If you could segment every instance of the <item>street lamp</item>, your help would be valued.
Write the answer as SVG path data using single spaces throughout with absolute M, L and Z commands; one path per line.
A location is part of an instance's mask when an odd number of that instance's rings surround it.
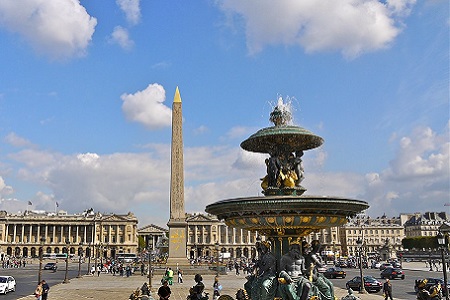
M 65 277 L 63 283 L 65 284 L 70 282 L 68 278 L 68 269 L 69 253 L 69 249 L 70 241 L 68 237 L 66 240 L 66 245 L 67 245 L 66 249 L 66 253 L 65 270 Z
M 148 248 L 148 286 L 151 294 L 152 286 L 152 256 L 153 244 L 152 236 L 149 241 Z
M 81 274 L 81 263 L 83 252 L 83 247 L 82 249 L 83 243 L 80 243 L 79 245 L 80 247 L 78 252 L 79 258 L 78 273 L 77 278 L 81 278 L 82 277 Z
M 42 282 L 41 281 L 42 273 L 42 269 L 43 251 L 44 251 L 43 247 L 45 242 L 45 238 L 43 237 L 40 238 L 39 256 L 39 266 L 38 279 L 38 283 Z
M 88 248 L 86 250 L 86 254 L 88 257 L 88 258 L 87 275 L 91 274 L 90 263 L 92 253 L 91 250 L 91 242 L 88 243 Z
M 217 240 L 215 244 L 216 256 L 216 277 L 220 276 L 219 275 L 219 243 Z
M 446 240 L 444 235 L 439 231 L 438 235 L 437 236 L 437 241 L 441 252 L 442 266 L 443 274 L 444 278 L 444 282 L 445 296 L 446 300 L 449 300 L 449 298 L 447 286 L 447 274 L 445 257 L 444 253 L 444 249 L 446 245 Z
M 359 293 L 363 294 L 367 291 L 365 291 L 365 287 L 362 268 L 362 252 L 363 242 L 361 238 L 358 238 L 356 242 L 358 247 L 357 253 L 359 254 L 359 266 L 360 272 L 361 284 Z

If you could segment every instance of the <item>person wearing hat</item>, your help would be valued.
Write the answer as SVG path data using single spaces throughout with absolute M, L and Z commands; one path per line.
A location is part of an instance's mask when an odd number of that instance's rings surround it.
M 389 298 L 391 300 L 393 300 L 392 293 L 392 284 L 391 284 L 389 279 L 386 279 L 385 283 L 383 285 L 383 292 L 386 300 Z

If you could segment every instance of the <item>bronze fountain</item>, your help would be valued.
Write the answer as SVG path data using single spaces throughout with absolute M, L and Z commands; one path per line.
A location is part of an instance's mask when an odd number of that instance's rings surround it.
M 262 196 L 230 199 L 222 200 L 208 205 L 205 209 L 207 213 L 215 215 L 230 227 L 248 230 L 263 235 L 270 243 L 271 251 L 277 261 L 290 249 L 291 244 L 297 244 L 312 232 L 317 232 L 322 229 L 344 225 L 349 219 L 369 207 L 368 203 L 364 201 L 339 197 L 304 195 L 306 190 L 301 184 L 304 177 L 302 158 L 304 151 L 316 148 L 322 145 L 324 140 L 306 129 L 292 124 L 292 117 L 290 106 L 285 104 L 280 97 L 270 116 L 270 121 L 275 125 L 259 130 L 241 143 L 241 148 L 247 151 L 269 154 L 265 161 L 267 168 L 267 173 L 262 180 Z M 311 295 L 307 297 L 296 296 L 294 291 L 287 299 L 329 299 L 325 296 L 315 298 Z M 273 299 L 272 295 L 252 295 L 251 299 Z

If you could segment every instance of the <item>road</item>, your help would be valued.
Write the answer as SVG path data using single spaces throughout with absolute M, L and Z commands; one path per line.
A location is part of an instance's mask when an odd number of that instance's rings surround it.
M 6 299 L 13 300 L 30 295 L 33 293 L 37 283 L 38 273 L 38 264 L 27 265 L 25 268 L 11 269 L 0 269 L 0 275 L 10 275 L 16 278 L 17 283 L 16 292 L 11 292 L 6 295 L 0 295 L 0 300 Z M 428 277 L 442 278 L 442 272 L 432 272 L 422 269 L 415 270 L 405 269 L 406 278 L 403 280 L 399 279 L 395 279 L 391 281 L 393 285 L 394 297 L 397 300 L 408 300 L 415 299 L 414 284 L 415 280 Z M 42 270 L 42 278 L 49 282 L 50 288 L 55 285 L 63 282 L 65 275 L 65 266 L 64 262 L 58 262 L 59 267 L 57 272 Z M 346 269 L 347 275 L 346 279 L 330 279 L 336 287 L 345 288 L 346 282 L 356 276 L 359 276 L 359 269 Z M 78 276 L 78 263 L 72 262 L 69 265 L 68 279 Z M 380 271 L 375 269 L 363 269 L 363 275 L 371 275 L 383 282 L 385 281 L 380 278 Z M 82 274 L 87 274 L 87 263 L 82 263 Z M 380 291 L 379 293 L 380 299 L 382 299 Z
M 414 288 L 415 280 L 424 278 L 429 277 L 433 277 L 442 278 L 442 272 L 432 272 L 420 270 L 404 270 L 405 274 L 405 280 L 395 279 L 391 280 L 393 287 L 393 295 L 395 299 L 403 299 L 407 300 L 416 299 Z M 330 279 L 336 287 L 345 288 L 346 282 L 356 276 L 360 275 L 359 269 L 350 269 L 344 268 L 348 276 L 344 279 Z M 384 284 L 385 279 L 381 279 L 380 275 L 380 271 L 376 269 L 363 269 L 363 276 L 370 275 L 376 278 Z M 382 292 L 380 290 L 379 294 L 381 299 Z
M 0 295 L 0 300 L 15 300 L 19 298 L 33 294 L 37 284 L 38 278 L 38 264 L 30 264 L 23 268 L 0 269 L 0 275 L 8 275 L 13 276 L 16 280 L 16 292 L 10 292 L 5 295 Z M 45 279 L 50 286 L 58 284 L 63 282 L 65 277 L 65 262 L 58 262 L 58 270 L 55 272 L 48 270 L 42 270 L 42 279 Z M 74 263 L 69 263 L 68 278 L 75 278 L 78 274 L 78 264 Z M 82 264 L 82 272 L 86 273 L 87 264 Z

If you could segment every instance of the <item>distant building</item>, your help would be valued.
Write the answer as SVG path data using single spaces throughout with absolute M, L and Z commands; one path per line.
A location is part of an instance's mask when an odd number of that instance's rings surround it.
M 186 214 L 186 221 L 188 225 L 187 240 L 187 244 L 188 258 L 193 259 L 204 256 L 206 257 L 215 256 L 216 246 L 223 257 L 229 257 L 230 259 L 251 258 L 256 256 L 256 250 L 255 246 L 257 234 L 246 230 L 231 228 L 227 226 L 224 222 L 218 220 L 217 217 L 207 214 Z
M 79 214 L 69 215 L 64 211 L 53 213 L 26 211 L 22 214 L 11 214 L 5 211 L 0 211 L 0 253 L 2 257 L 6 255 L 12 256 L 35 257 L 39 255 L 39 248 L 43 247 L 44 253 L 67 253 L 75 255 L 82 253 L 91 257 L 115 257 L 121 253 L 136 253 L 138 244 L 136 227 L 139 220 L 131 213 L 125 215 L 96 213 L 91 209 Z
M 346 224 L 339 228 L 340 238 L 344 255 L 356 255 L 358 250 L 357 240 L 361 239 L 363 243 L 366 254 L 375 253 L 379 252 L 381 248 L 388 244 L 392 247 L 393 251 L 397 251 L 402 249 L 402 241 L 405 236 L 405 230 L 400 221 L 400 218 L 389 218 L 384 215 L 381 217 L 374 218 L 364 215 L 358 215 Z
M 449 221 L 449 215 L 445 212 L 426 212 L 424 213 L 402 214 L 401 213 L 400 218 L 405 229 L 406 237 L 435 236 L 436 236 L 438 232 L 440 226 Z

